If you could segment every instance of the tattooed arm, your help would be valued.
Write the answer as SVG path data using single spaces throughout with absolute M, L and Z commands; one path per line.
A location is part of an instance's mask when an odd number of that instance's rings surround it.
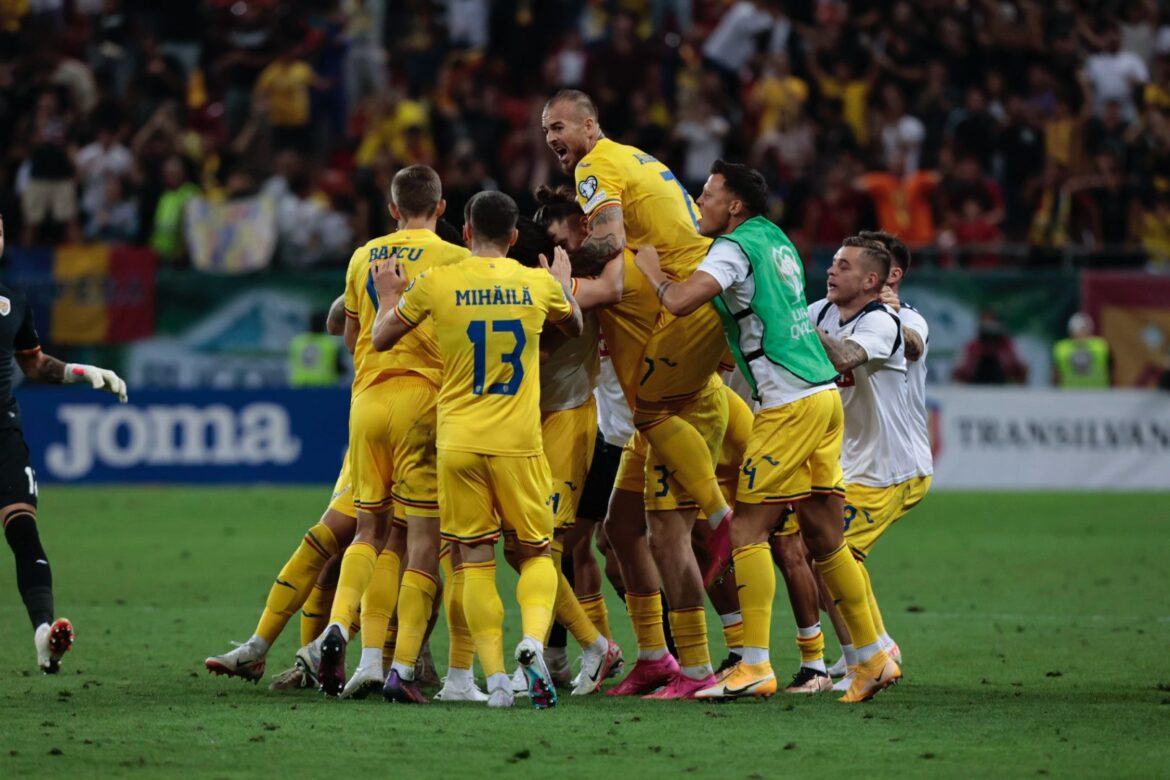
M 620 204 L 614 203 L 600 208 L 591 216 L 589 225 L 590 235 L 572 256 L 572 264 L 575 274 L 582 276 L 595 276 L 600 274 L 606 262 L 620 254 L 626 243 L 622 209 Z
M 34 352 L 16 354 L 16 359 L 22 371 L 29 380 L 50 383 L 64 383 L 66 363 L 43 352 L 38 349 Z
M 903 326 L 902 331 L 905 355 L 908 361 L 915 362 L 922 358 L 924 350 L 924 344 L 922 339 L 918 332 L 908 327 Z
M 329 308 L 326 323 L 326 332 L 330 335 L 342 335 L 344 331 L 345 321 L 344 295 L 339 295 Z
M 818 329 L 817 333 L 824 348 L 830 360 L 838 372 L 843 374 L 866 363 L 869 359 L 865 349 L 854 341 L 848 340 L 839 340 L 830 336 Z

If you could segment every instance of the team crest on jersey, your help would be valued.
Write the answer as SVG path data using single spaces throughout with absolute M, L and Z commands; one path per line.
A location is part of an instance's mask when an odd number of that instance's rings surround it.
M 578 190 L 581 196 L 586 200 L 591 200 L 597 191 L 598 187 L 598 181 L 596 177 L 591 175 L 580 182 L 578 186 Z
M 0 316 L 7 316 L 11 310 L 11 303 L 10 299 L 4 296 L 0 296 Z

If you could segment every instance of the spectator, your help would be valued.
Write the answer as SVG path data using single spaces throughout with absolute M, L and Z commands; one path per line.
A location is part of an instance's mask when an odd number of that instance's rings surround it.
M 120 142 L 120 128 L 111 123 L 99 128 L 96 140 L 81 148 L 77 156 L 77 169 L 82 186 L 81 208 L 88 215 L 94 214 L 106 207 L 105 196 L 109 190 L 106 179 L 110 177 L 125 177 L 131 173 L 134 163 L 130 150 Z
M 758 79 L 748 93 L 747 105 L 757 118 L 756 136 L 761 141 L 795 122 L 803 113 L 809 94 L 808 84 L 804 80 L 792 75 L 788 52 L 779 52 L 768 57 Z
M 962 358 L 953 369 L 952 376 L 954 381 L 967 384 L 986 385 L 1024 384 L 1027 380 L 1028 368 L 1019 358 L 1009 334 L 993 313 L 985 311 L 980 316 L 977 336 L 964 347 Z
M 820 95 L 827 100 L 837 100 L 841 102 L 843 118 L 852 131 L 854 142 L 860 147 L 868 146 L 869 138 L 867 108 L 870 92 L 879 74 L 878 68 L 872 65 L 867 73 L 859 75 L 848 57 L 834 57 L 833 73 L 829 74 L 821 66 L 817 58 L 817 46 L 811 39 L 808 43 L 806 64 L 815 81 Z
M 1053 385 L 1065 389 L 1104 389 L 1111 386 L 1113 361 L 1108 343 L 1104 338 L 1093 336 L 1094 325 L 1091 318 L 1083 312 L 1076 312 L 1068 322 L 1068 338 L 1056 342 L 1053 349 Z
M 316 75 L 309 64 L 297 56 L 297 47 L 285 46 L 275 60 L 260 73 L 257 81 L 256 90 L 266 101 L 275 150 L 292 149 L 306 151 L 312 147 L 310 100 L 310 89 L 323 89 L 330 83 Z
M 150 245 L 160 256 L 164 263 L 174 265 L 185 255 L 185 246 L 183 236 L 183 213 L 186 202 L 200 193 L 199 187 L 189 180 L 182 158 L 177 155 L 171 155 L 163 164 L 163 184 L 165 189 L 159 198 L 153 217 L 153 225 L 150 236 Z
M 1084 125 L 1084 151 L 1090 158 L 1103 154 L 1110 155 L 1121 163 L 1124 170 L 1129 156 L 1129 134 L 1130 124 L 1125 120 L 1120 102 L 1115 100 L 1108 100 L 1105 105 L 1101 115 L 1090 117 Z
M 37 231 L 50 221 L 65 226 L 67 241 L 76 242 L 81 234 L 78 219 L 77 199 L 74 181 L 75 172 L 73 160 L 75 152 L 71 127 L 71 117 L 63 108 L 57 91 L 46 89 L 37 96 L 35 112 L 27 124 L 23 137 L 23 146 L 28 152 L 27 172 L 29 177 L 22 193 L 22 205 L 24 224 L 22 240 L 25 245 L 33 245 L 37 237 Z
M 1091 233 L 1095 247 L 1108 248 L 1114 252 L 1120 252 L 1129 242 L 1131 227 L 1137 217 L 1135 211 L 1137 204 L 1133 189 L 1125 180 L 1118 160 L 1107 152 L 1094 157 L 1095 171 L 1070 182 L 1070 190 L 1084 198 L 1086 210 L 1091 219 Z
M 713 106 L 705 100 L 700 100 L 693 110 L 681 118 L 675 128 L 675 137 L 684 143 L 683 183 L 690 192 L 700 191 L 714 161 L 723 157 L 724 140 L 731 127 L 726 119 L 715 112 Z
M 855 186 L 860 190 L 867 193 L 873 201 L 880 229 L 895 235 L 912 248 L 918 248 L 933 242 L 936 236 L 931 198 L 940 180 L 939 173 L 923 171 L 911 172 L 906 169 L 906 154 L 900 150 L 895 150 L 888 171 L 864 174 L 855 180 Z
M 1004 215 L 1003 230 L 1009 240 L 1020 240 L 1026 233 L 1031 214 L 1027 205 L 1026 193 L 1034 188 L 1043 170 L 1045 153 L 1043 133 L 1033 121 L 1026 103 L 1022 96 L 1013 94 L 1008 96 L 1005 104 L 1006 122 L 997 139 L 995 168 L 1001 181 L 1004 198 Z
M 777 3 L 758 0 L 741 0 L 734 3 L 721 17 L 718 24 L 705 41 L 702 50 L 704 63 L 719 73 L 728 91 L 732 94 L 738 94 L 742 70 L 756 51 L 756 38 L 767 35 L 767 52 L 779 52 L 786 48 L 791 25 Z
M 1084 70 L 1085 79 L 1092 91 L 1094 113 L 1100 115 L 1108 101 L 1117 101 L 1122 107 L 1124 116 L 1131 120 L 1136 114 L 1134 97 L 1136 89 L 1149 80 L 1149 74 L 1145 63 L 1139 55 L 1121 48 L 1121 29 L 1114 21 L 1105 25 L 1104 33 L 1099 37 L 1089 33 L 1090 40 L 1096 42 L 1101 50 L 1087 58 Z
M 985 92 L 979 87 L 971 87 L 966 91 L 963 107 L 953 111 L 948 119 L 945 133 L 950 150 L 956 155 L 970 155 L 977 159 L 982 170 L 989 170 L 1000 126 L 988 109 Z
M 912 174 L 918 170 L 922 144 L 925 139 L 925 128 L 921 121 L 906 111 L 905 102 L 901 90 L 894 84 L 890 83 L 882 86 L 881 93 L 883 105 L 876 115 L 876 136 L 881 144 L 883 164 L 888 168 L 892 167 L 896 158 L 901 157 L 906 172 Z
M 138 207 L 133 197 L 127 195 L 127 180 L 120 175 L 110 174 L 105 176 L 103 182 L 104 192 L 98 208 L 89 214 L 85 230 L 85 239 L 117 243 L 127 243 L 135 240 L 138 234 Z
M 1155 196 L 1151 205 L 1142 208 L 1140 216 L 1140 238 L 1142 246 L 1147 255 L 1150 270 L 1161 272 L 1170 271 L 1170 192 L 1160 192 Z

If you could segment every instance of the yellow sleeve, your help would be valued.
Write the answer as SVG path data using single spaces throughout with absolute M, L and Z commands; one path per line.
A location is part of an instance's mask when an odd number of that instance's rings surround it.
M 257 79 L 256 88 L 262 92 L 267 91 L 275 75 L 275 65 L 269 65 L 262 71 Z
M 569 318 L 573 312 L 572 304 L 568 300 L 560 283 L 550 275 L 546 274 L 549 291 L 548 295 L 549 303 L 547 321 L 555 323 L 561 322 Z
M 431 312 L 431 298 L 432 276 L 427 272 L 423 272 L 407 287 L 399 301 L 395 311 L 396 316 L 407 326 L 413 328 L 422 322 Z
M 614 204 L 621 204 L 625 186 L 624 176 L 617 165 L 611 160 L 600 156 L 595 159 L 580 163 L 575 170 L 576 195 L 584 213 L 589 217 L 602 207 Z
M 344 306 L 347 317 L 358 318 L 360 301 L 359 297 L 363 291 L 364 281 L 359 278 L 358 270 L 363 264 L 360 255 L 361 251 L 359 248 L 351 257 L 350 263 L 347 267 L 344 300 Z

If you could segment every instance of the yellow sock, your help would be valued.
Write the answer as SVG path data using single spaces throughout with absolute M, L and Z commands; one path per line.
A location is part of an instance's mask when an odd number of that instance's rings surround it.
M 475 647 L 468 627 L 463 604 L 464 573 L 462 567 L 453 570 L 449 556 L 445 556 L 439 560 L 445 581 L 442 597 L 448 630 L 449 640 L 449 651 L 448 664 L 449 668 L 470 669 L 473 662 Z
M 772 607 L 775 596 L 776 581 L 770 547 L 766 542 L 739 547 L 733 552 L 733 556 L 741 614 L 743 619 L 743 647 L 768 649 L 770 640 Z
M 802 662 L 812 662 L 824 659 L 824 655 L 825 641 L 823 632 L 817 632 L 814 636 L 808 637 L 796 636 L 796 642 Z
M 398 640 L 393 662 L 412 671 L 417 660 L 432 610 L 439 583 L 430 575 L 416 569 L 407 569 L 403 577 L 398 606 Z
M 733 613 L 734 617 L 739 617 L 731 622 L 723 623 L 722 629 L 726 645 L 730 651 L 741 650 L 744 645 L 744 627 L 742 617 L 742 613 Z M 721 615 L 721 618 L 726 617 Z
M 376 561 L 373 575 L 362 597 L 360 620 L 363 649 L 383 649 L 390 617 L 394 613 L 398 598 L 398 574 L 400 566 L 399 556 L 393 550 L 387 549 L 381 552 Z
M 639 653 L 667 650 L 662 620 L 662 603 L 659 593 L 645 594 L 637 594 L 627 591 L 625 599 L 634 631 Z
M 461 568 L 464 577 L 463 590 L 463 603 L 469 629 L 485 676 L 504 674 L 503 635 L 504 608 L 496 587 L 496 566 L 494 561 L 481 563 L 466 563 Z
M 858 566 L 864 580 L 871 617 L 875 630 L 879 637 L 887 633 L 884 624 L 878 604 L 875 597 L 870 576 L 863 562 L 859 561 Z
M 609 624 L 607 604 L 602 593 L 596 593 L 577 598 L 582 608 L 589 617 L 594 626 L 602 636 L 612 641 L 612 632 Z
M 346 550 L 343 556 L 335 597 L 331 611 L 329 623 L 337 623 L 348 628 L 353 623 L 363 595 L 373 576 L 378 554 L 373 546 L 365 542 L 352 542 Z
M 823 558 L 816 559 L 815 563 L 831 596 L 836 603 L 849 631 L 855 647 L 860 648 L 878 641 L 869 607 L 864 580 L 857 563 L 847 546 L 843 544 L 835 552 Z
M 303 606 L 300 623 L 301 639 L 301 646 L 307 645 L 323 632 L 327 624 L 336 588 L 324 588 L 315 583 L 313 589 Z
M 254 633 L 271 645 L 283 630 L 294 613 L 303 605 L 310 594 L 320 571 L 328 559 L 337 553 L 337 542 L 329 528 L 319 522 L 308 530 L 300 544 L 282 568 L 270 590 L 264 610 Z
M 555 600 L 555 619 L 563 625 L 582 647 L 590 646 L 599 639 L 600 634 L 578 600 L 572 586 L 564 575 L 562 566 L 563 552 L 563 542 L 555 539 L 551 546 L 552 559 L 557 578 L 557 586 Z M 547 644 L 547 634 L 544 642 Z
M 679 664 L 684 670 L 710 667 L 710 658 L 707 637 L 706 618 L 704 608 L 701 606 L 676 610 L 670 610 L 669 615 L 670 625 L 678 655 Z
M 705 440 L 695 427 L 677 415 L 670 415 L 639 429 L 653 449 L 655 457 L 660 458 L 689 495 L 698 503 L 705 517 L 723 516 L 729 508 L 715 476 L 713 458 Z
M 520 570 L 516 588 L 516 597 L 520 607 L 523 634 L 543 642 L 551 626 L 552 616 L 557 596 L 557 571 L 550 556 L 541 555 L 524 559 L 520 564 Z
M 388 624 L 385 638 L 383 645 L 382 659 L 384 672 L 388 675 L 390 666 L 392 664 L 396 650 L 398 631 L 396 619 L 392 618 Z

